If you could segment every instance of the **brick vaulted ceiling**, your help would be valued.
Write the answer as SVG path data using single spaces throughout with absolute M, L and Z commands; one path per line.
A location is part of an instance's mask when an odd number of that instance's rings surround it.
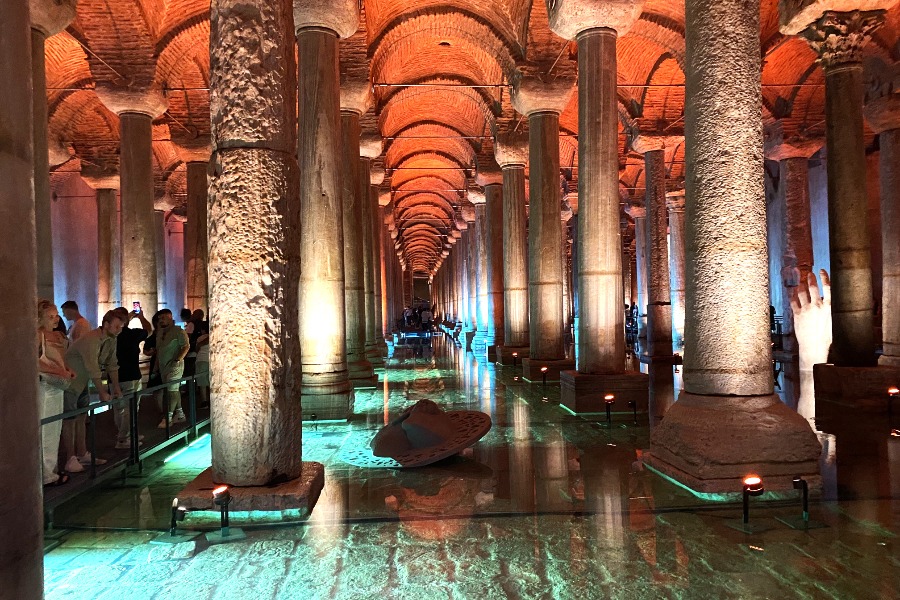
M 446 239 L 457 225 L 476 166 L 492 153 L 492 136 L 498 132 L 527 130 L 527 121 L 511 109 L 509 84 L 534 73 L 544 79 L 576 73 L 576 46 L 550 32 L 545 2 L 524 0 L 362 0 L 359 32 L 341 45 L 342 79 L 370 79 L 375 91 L 375 106 L 362 120 L 364 135 L 381 135 L 385 151 L 378 163 L 386 169 L 381 198 L 389 199 L 400 249 L 415 272 L 428 273 L 438 261 Z M 118 171 L 119 122 L 94 92 L 97 85 L 163 89 L 169 110 L 154 121 L 153 139 L 157 208 L 184 213 L 185 155 L 180 149 L 205 145 L 209 135 L 209 2 L 204 0 L 78 0 L 76 21 L 47 42 L 46 59 L 50 130 L 50 155 L 56 182 L 66 173 L 113 174 Z M 684 3 L 676 0 L 646 0 L 640 19 L 618 43 L 620 179 L 623 201 L 643 197 L 643 160 L 627 147 L 627 132 L 639 130 L 644 135 L 682 135 L 684 102 Z M 767 124 L 780 120 L 786 137 L 824 135 L 824 78 L 813 53 L 802 40 L 778 33 L 778 0 L 762 0 L 761 23 L 763 114 Z M 577 189 L 577 94 L 560 117 L 561 186 Z M 896 62 L 900 56 L 900 10 L 893 9 L 866 49 L 870 61 Z M 667 159 L 670 187 L 680 187 L 684 177 L 683 144 Z

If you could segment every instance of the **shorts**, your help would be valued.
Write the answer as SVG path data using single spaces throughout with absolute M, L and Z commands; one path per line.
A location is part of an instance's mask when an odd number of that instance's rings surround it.
M 168 381 L 177 380 L 172 384 L 167 386 L 166 390 L 170 392 L 178 392 L 182 383 L 179 380 L 183 377 L 184 371 L 184 365 L 183 361 L 177 361 L 168 366 L 162 373 L 162 379 L 163 383 L 170 382 Z
M 77 409 L 84 408 L 88 406 L 90 402 L 90 397 L 87 390 L 87 385 L 85 388 L 80 392 L 81 393 L 69 390 L 64 391 L 64 396 L 63 411 L 66 412 L 73 411 Z M 74 419 L 74 416 L 66 419 Z

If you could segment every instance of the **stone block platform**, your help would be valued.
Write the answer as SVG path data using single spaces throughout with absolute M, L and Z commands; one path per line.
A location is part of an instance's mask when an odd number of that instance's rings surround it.
M 860 367 L 841 367 L 829 364 L 816 364 L 813 368 L 816 398 L 829 401 L 842 402 L 846 401 L 856 407 L 874 411 L 886 411 L 888 402 L 887 388 L 894 386 L 900 387 L 900 367 L 886 366 Z M 897 398 L 898 405 L 895 409 L 900 407 L 900 398 Z
M 496 349 L 496 362 L 504 366 L 521 366 L 523 358 L 528 358 L 530 353 L 530 347 L 526 346 L 498 346 Z M 513 353 L 517 354 L 514 360 Z
M 612 408 L 613 412 L 632 412 L 634 408 L 628 403 L 635 402 L 638 412 L 648 412 L 648 395 L 649 375 L 632 370 L 621 374 L 583 374 L 573 370 L 566 370 L 561 375 L 561 396 L 560 403 L 575 413 L 596 413 L 605 412 L 605 396 L 612 393 L 615 397 Z
M 546 378 L 546 382 L 555 382 L 560 380 L 560 373 L 563 371 L 574 369 L 576 361 L 567 359 L 553 360 L 526 358 L 522 360 L 523 376 L 527 381 L 541 383 L 544 379 L 544 375 L 541 370 L 542 367 L 547 367 Z
M 314 507 L 324 486 L 324 465 L 317 462 L 303 462 L 302 473 L 298 478 L 278 485 L 246 487 L 229 487 L 232 499 L 229 507 L 230 511 L 273 511 L 300 510 L 304 516 L 308 515 Z M 195 479 L 178 493 L 177 497 L 181 505 L 190 510 L 203 510 L 215 511 L 219 509 L 213 505 L 212 490 L 220 485 L 213 481 L 211 467 L 205 470 Z

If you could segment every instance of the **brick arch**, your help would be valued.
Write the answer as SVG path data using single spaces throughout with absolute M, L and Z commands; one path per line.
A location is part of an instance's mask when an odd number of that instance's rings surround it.
M 126 85 L 139 89 L 148 88 L 153 81 L 156 68 L 155 47 L 162 16 L 165 12 L 163 0 L 80 0 L 77 4 L 77 18 L 90 51 L 88 60 L 92 72 L 96 80 L 116 85 Z

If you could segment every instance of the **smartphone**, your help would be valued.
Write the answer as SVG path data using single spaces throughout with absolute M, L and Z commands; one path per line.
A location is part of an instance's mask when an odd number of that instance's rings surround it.
M 141 312 L 141 305 L 139 301 L 134 301 L 133 304 L 133 310 L 136 314 Z

